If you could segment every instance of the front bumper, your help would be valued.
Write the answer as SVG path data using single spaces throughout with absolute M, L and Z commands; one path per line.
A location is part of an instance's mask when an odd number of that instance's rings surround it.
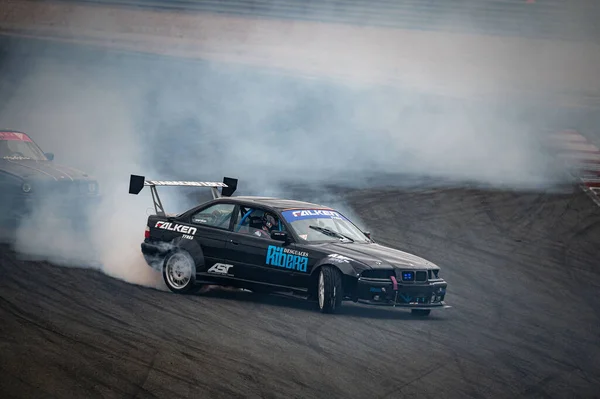
M 427 282 L 419 283 L 404 284 L 399 282 L 395 283 L 392 279 L 380 279 L 358 278 L 356 297 L 357 302 L 372 305 L 378 305 L 391 306 L 415 309 L 424 309 L 443 308 L 448 307 L 445 302 L 447 283 L 442 279 L 428 280 Z

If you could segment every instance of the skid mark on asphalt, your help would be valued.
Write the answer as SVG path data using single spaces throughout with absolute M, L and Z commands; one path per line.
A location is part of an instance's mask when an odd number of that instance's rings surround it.
M 413 384 L 435 372 L 445 366 L 445 364 L 436 363 L 417 375 L 417 376 L 408 381 L 397 386 L 382 396 L 378 397 L 381 399 L 385 399 L 391 397 L 398 397 L 397 395 L 401 395 L 400 397 L 406 397 L 402 392 L 404 389 Z
M 309 348 L 315 351 L 319 355 L 323 356 L 327 355 L 326 351 L 324 350 L 319 341 L 319 334 L 322 327 L 322 321 L 316 321 L 310 326 L 306 329 L 305 338 Z M 323 369 L 323 364 L 322 361 L 319 365 L 320 368 Z
M 481 399 L 483 398 L 487 398 L 489 393 L 493 388 L 492 382 L 500 382 L 493 379 L 487 380 L 478 369 L 477 367 L 469 367 L 474 365 L 466 359 L 462 358 L 457 352 L 452 350 L 452 360 L 460 376 L 461 380 L 465 382 L 465 391 L 468 393 L 469 397 Z
M 133 392 L 132 397 L 137 397 L 143 392 L 144 396 L 146 396 L 150 393 L 144 389 L 144 387 L 148 380 L 150 376 L 150 374 L 153 370 L 155 366 L 156 360 L 159 353 L 158 351 L 154 351 L 154 353 L 150 362 L 147 368 L 147 370 L 141 382 L 138 386 L 137 390 Z

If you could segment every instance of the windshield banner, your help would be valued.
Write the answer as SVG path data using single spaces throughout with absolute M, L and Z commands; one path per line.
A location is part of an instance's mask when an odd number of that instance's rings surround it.
M 339 219 L 348 220 L 343 216 L 335 211 L 328 210 L 314 209 L 306 209 L 302 210 L 288 210 L 281 213 L 288 222 L 292 222 L 300 220 L 321 218 L 334 219 Z
M 0 140 L 23 141 L 30 142 L 32 141 L 27 135 L 23 133 L 13 132 L 1 132 L 0 130 Z

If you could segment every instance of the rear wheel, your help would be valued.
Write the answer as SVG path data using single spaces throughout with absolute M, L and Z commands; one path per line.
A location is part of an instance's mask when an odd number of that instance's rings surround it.
M 342 276 L 338 269 L 330 266 L 324 266 L 320 268 L 317 285 L 317 297 L 319 310 L 323 313 L 333 313 L 341 306 L 343 297 Z
M 180 250 L 169 253 L 165 258 L 163 266 L 163 278 L 167 286 L 172 292 L 179 293 L 189 293 L 196 288 L 195 284 L 196 278 L 196 269 L 194 260 L 189 253 Z

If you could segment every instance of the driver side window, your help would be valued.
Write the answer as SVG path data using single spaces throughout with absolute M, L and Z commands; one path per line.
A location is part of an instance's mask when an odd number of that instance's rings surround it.
M 285 228 L 279 221 L 278 217 L 274 214 L 268 211 L 263 210 L 259 208 L 253 208 L 241 206 L 237 224 L 234 228 L 234 231 L 255 236 L 262 238 L 270 238 L 270 232 L 278 230 L 285 230 Z
M 195 224 L 225 229 L 229 229 L 230 222 L 235 206 L 234 204 L 215 204 L 196 213 L 191 216 L 191 222 Z

